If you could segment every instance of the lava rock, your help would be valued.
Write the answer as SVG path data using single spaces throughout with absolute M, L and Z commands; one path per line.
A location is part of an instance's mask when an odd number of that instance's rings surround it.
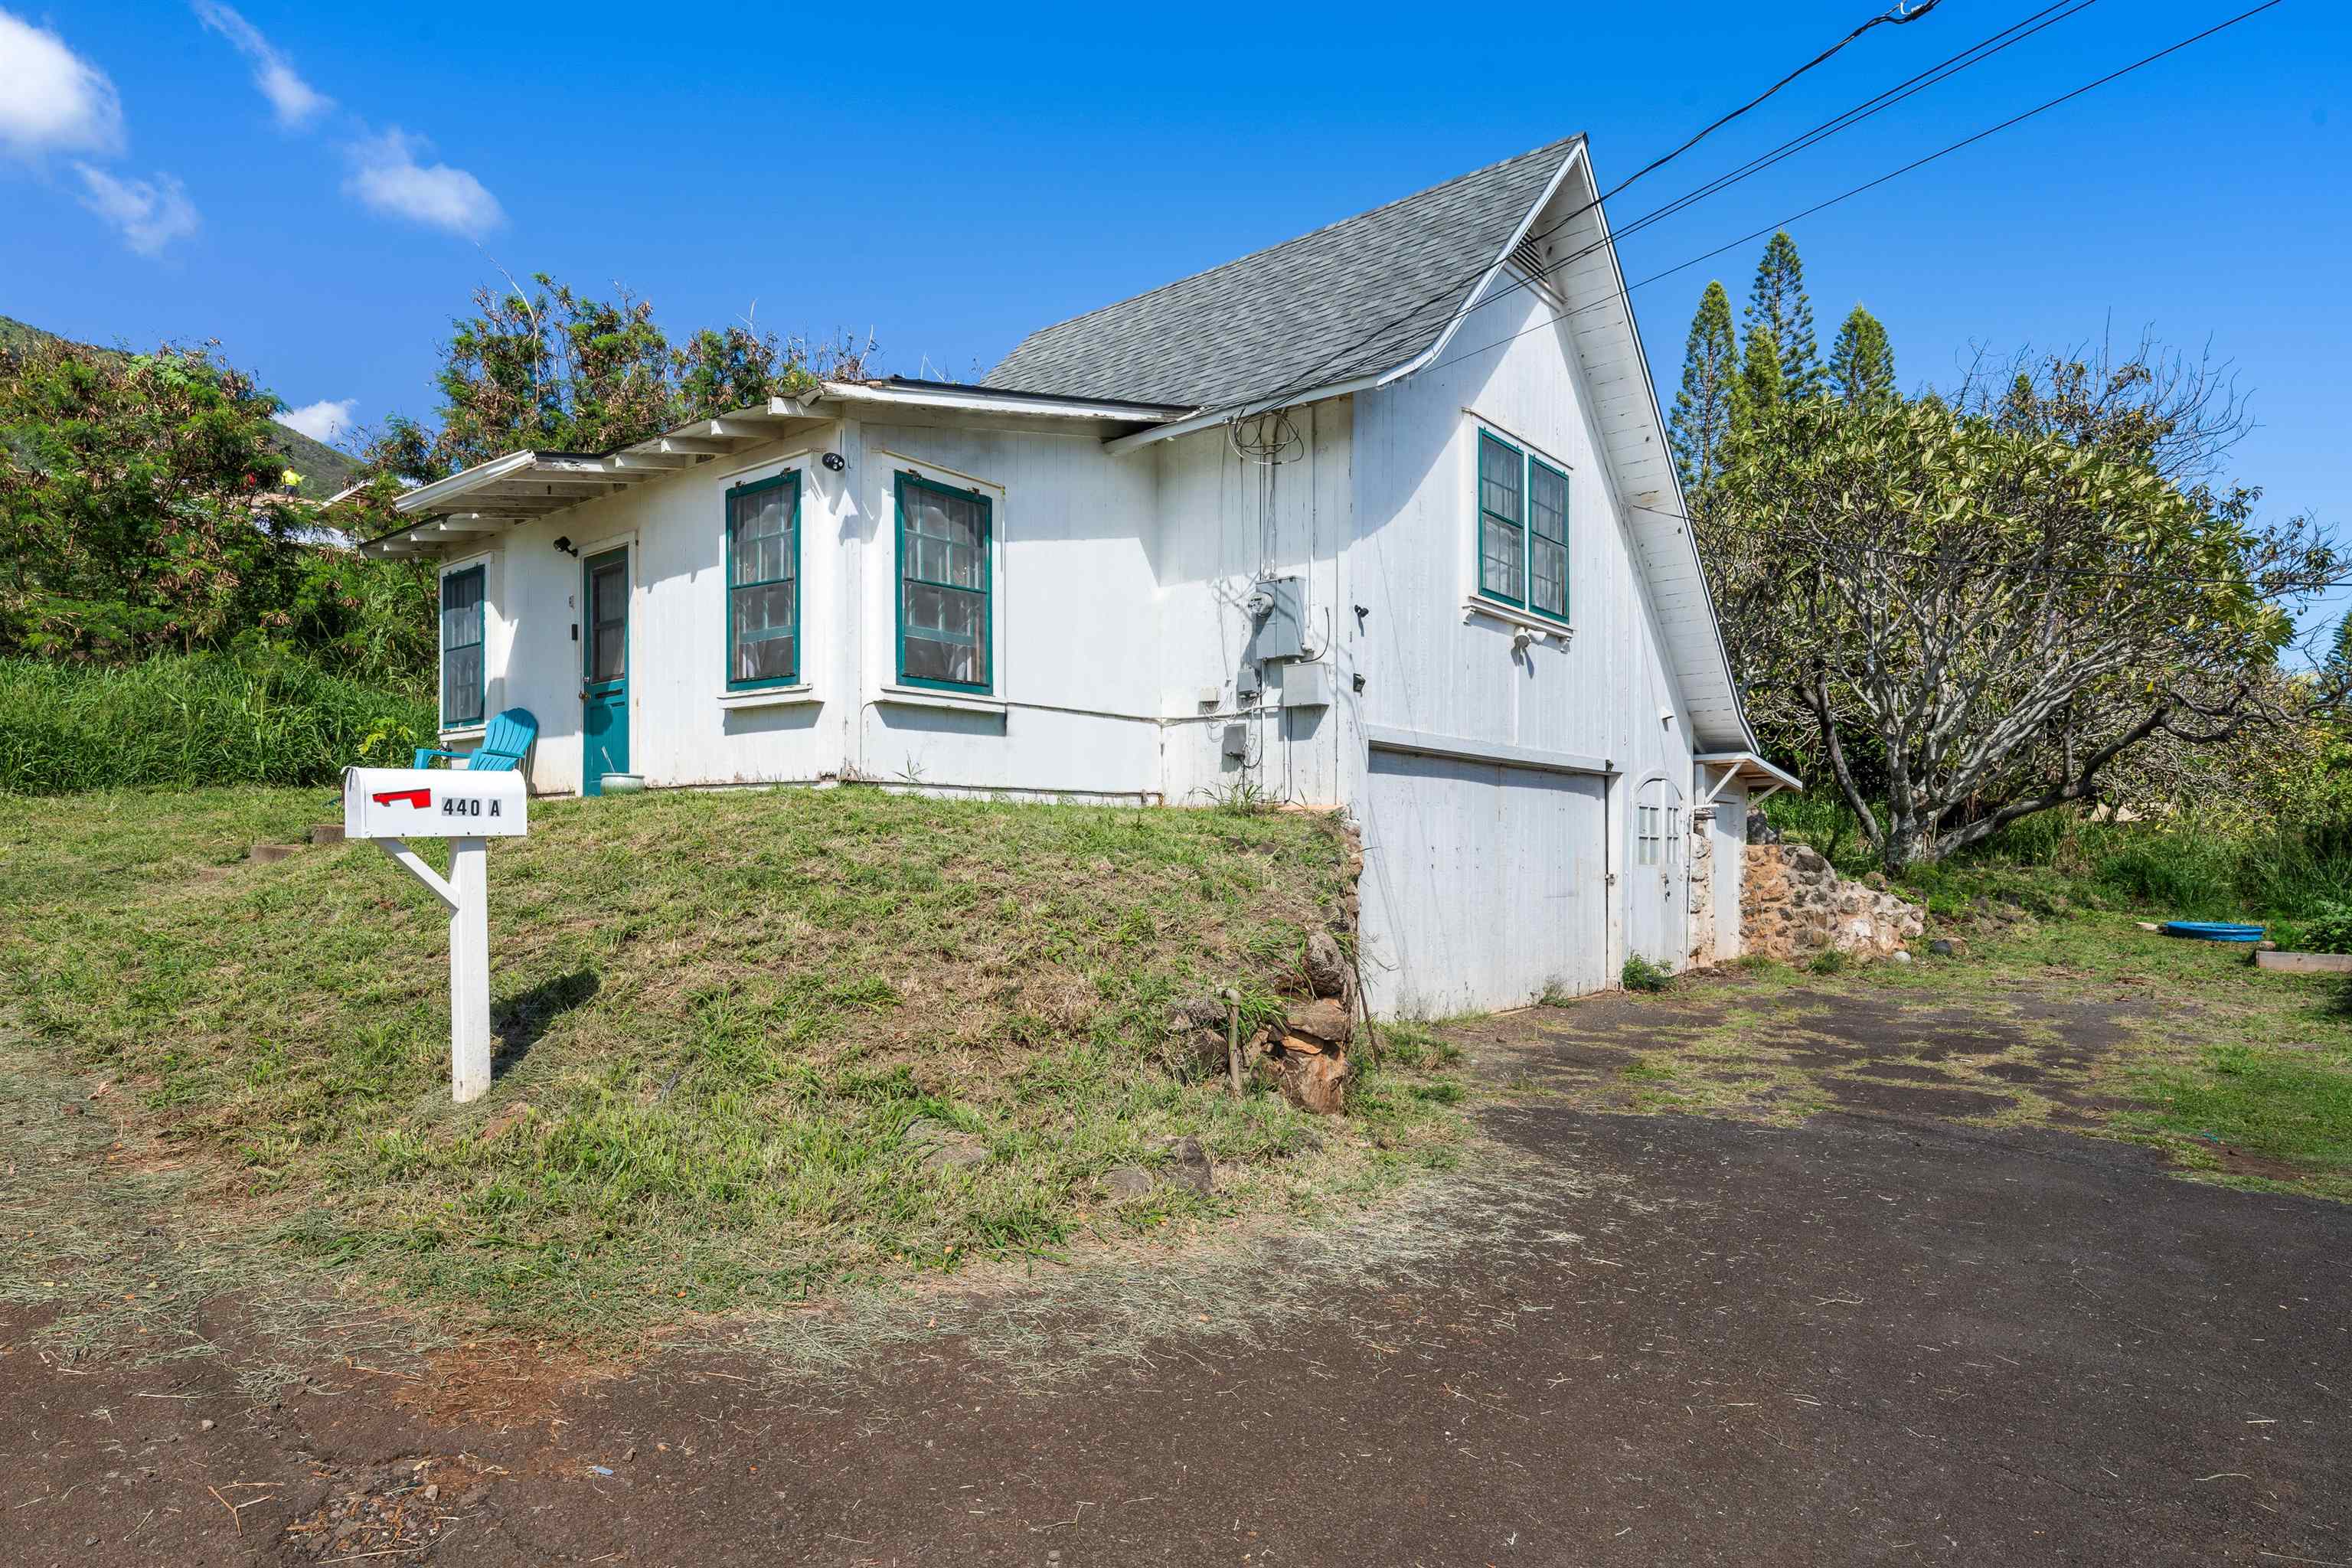
M 1125 1165 L 1111 1170 L 1101 1178 L 1101 1184 L 1108 1196 L 1114 1202 L 1125 1202 L 1143 1198 L 1150 1194 L 1154 1184 L 1150 1173 L 1138 1166 Z
M 1349 1010 L 1335 1000 L 1324 999 L 1307 1004 L 1294 1004 L 1287 1009 L 1286 1020 L 1287 1033 L 1338 1046 L 1346 1046 L 1352 1035 L 1352 1020 Z
M 1353 970 L 1337 939 L 1328 931 L 1317 931 L 1308 935 L 1305 956 L 1305 966 L 1311 989 L 1318 997 L 1335 998 L 1344 1004 L 1352 1000 L 1354 980 Z

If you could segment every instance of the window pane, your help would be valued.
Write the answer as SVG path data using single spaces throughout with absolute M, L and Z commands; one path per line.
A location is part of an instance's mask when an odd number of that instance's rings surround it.
M 484 697 L 483 604 L 486 573 L 478 567 L 446 575 L 441 582 L 442 721 L 446 725 L 472 724 L 483 719 Z
M 946 493 L 910 483 L 903 489 L 906 537 L 906 569 L 908 575 L 924 581 L 977 589 L 984 585 L 986 507 L 981 498 Z
M 478 642 L 472 647 L 451 650 L 444 657 L 442 706 L 444 723 L 454 725 L 476 722 L 483 718 L 483 651 Z
M 1523 568 L 1523 530 L 1488 516 L 1481 516 L 1481 590 L 1517 600 L 1524 598 Z
M 988 681 L 986 600 L 983 595 L 909 582 L 905 585 L 903 674 L 909 678 L 982 685 Z
M 729 679 L 739 681 L 782 679 L 795 673 L 793 658 L 796 641 L 796 584 L 787 582 L 732 590 L 730 596 L 734 659 Z
M 1563 542 L 1567 539 L 1568 489 L 1566 476 L 1539 463 L 1530 463 L 1528 480 L 1528 523 L 1533 533 L 1539 538 Z
M 1539 536 L 1530 538 L 1530 592 L 1528 603 L 1535 607 L 1565 616 L 1567 611 L 1567 560 L 1565 545 Z
M 1479 443 L 1480 485 L 1479 505 L 1483 510 L 1495 512 L 1517 524 L 1521 518 L 1522 457 L 1515 448 L 1483 435 Z
M 447 648 L 478 644 L 482 640 L 481 616 L 485 574 L 479 567 L 449 575 L 443 580 L 441 615 L 443 647 Z
M 794 521 L 793 511 L 793 487 L 788 485 L 762 490 L 735 493 L 730 497 L 730 549 L 729 579 L 730 585 L 771 581 L 793 574 Z
M 617 562 L 599 567 L 592 574 L 590 587 L 591 650 L 590 679 L 600 681 L 619 679 L 625 675 L 627 588 L 625 563 Z
M 750 636 L 738 635 L 735 644 L 735 657 L 730 678 L 740 682 L 790 679 L 795 671 L 796 637 L 789 629 Z

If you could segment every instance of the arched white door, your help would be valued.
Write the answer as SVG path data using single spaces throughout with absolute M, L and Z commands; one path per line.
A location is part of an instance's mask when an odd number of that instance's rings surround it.
M 1686 881 L 1683 793 L 1672 779 L 1662 776 L 1644 781 L 1636 792 L 1632 824 L 1632 844 L 1628 860 L 1628 922 L 1632 951 L 1651 963 L 1668 968 L 1678 966 L 1687 940 Z

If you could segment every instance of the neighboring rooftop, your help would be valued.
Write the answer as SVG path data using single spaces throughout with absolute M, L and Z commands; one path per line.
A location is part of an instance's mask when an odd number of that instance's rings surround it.
M 1300 383 L 1318 388 L 1404 363 L 1433 343 L 1487 268 L 1495 264 L 1582 136 L 1559 141 L 1203 272 L 1032 333 L 982 379 L 989 388 L 1219 409 Z

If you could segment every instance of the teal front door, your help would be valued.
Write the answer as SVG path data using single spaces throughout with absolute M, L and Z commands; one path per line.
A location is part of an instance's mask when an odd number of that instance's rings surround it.
M 628 675 L 628 622 L 629 580 L 626 547 L 590 557 L 583 563 L 583 795 L 601 795 L 604 774 L 630 773 Z

